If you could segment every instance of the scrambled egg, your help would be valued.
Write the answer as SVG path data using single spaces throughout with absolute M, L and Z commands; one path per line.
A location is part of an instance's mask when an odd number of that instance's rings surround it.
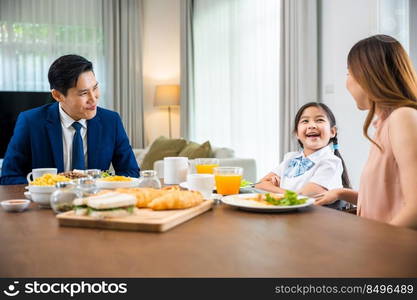
M 53 175 L 49 173 L 47 173 L 40 177 L 35 179 L 35 180 L 30 182 L 29 184 L 31 185 L 42 186 L 56 186 L 54 185 L 58 182 L 66 181 L 64 182 L 70 181 L 70 179 L 64 176 L 60 175 Z
M 118 175 L 114 176 L 110 176 L 100 179 L 103 181 L 107 181 L 111 182 L 116 181 L 131 181 L 133 180 L 129 177 L 121 176 L 117 176 Z

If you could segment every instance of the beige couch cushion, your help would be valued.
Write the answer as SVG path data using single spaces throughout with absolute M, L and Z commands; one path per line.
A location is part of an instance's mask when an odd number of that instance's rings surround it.
M 186 140 L 182 139 L 169 139 L 164 137 L 160 137 L 154 141 L 151 146 L 148 152 L 144 157 L 142 165 L 140 166 L 141 170 L 149 170 L 153 169 L 153 165 L 156 160 L 161 160 L 165 157 L 176 157 L 187 144 Z
M 231 158 L 235 157 L 234 150 L 230 148 L 220 147 L 213 147 L 213 157 L 218 158 Z

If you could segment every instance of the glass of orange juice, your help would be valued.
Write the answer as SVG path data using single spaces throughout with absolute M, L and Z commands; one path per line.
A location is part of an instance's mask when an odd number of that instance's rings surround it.
M 218 194 L 226 195 L 237 194 L 239 193 L 240 186 L 243 172 L 243 168 L 239 167 L 214 167 L 214 173 L 216 188 Z
M 196 172 L 199 174 L 213 174 L 213 170 L 214 168 L 219 166 L 219 159 L 213 158 L 198 158 L 196 159 L 195 160 L 195 164 Z

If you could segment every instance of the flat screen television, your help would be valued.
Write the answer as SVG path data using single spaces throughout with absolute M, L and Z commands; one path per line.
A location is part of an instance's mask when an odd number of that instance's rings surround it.
M 9 142 L 12 136 L 18 115 L 20 112 L 50 103 L 55 101 L 52 97 L 50 92 L 30 92 L 8 91 L 0 91 L 0 159 L 4 157 Z

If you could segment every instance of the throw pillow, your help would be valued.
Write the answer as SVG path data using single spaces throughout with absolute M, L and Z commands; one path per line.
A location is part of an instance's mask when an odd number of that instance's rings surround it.
M 161 136 L 153 142 L 148 152 L 144 157 L 143 162 L 141 166 L 141 170 L 153 170 L 153 165 L 155 161 L 163 159 L 165 157 L 176 157 L 187 144 L 186 140 L 182 139 L 169 139 L 165 137 Z
M 189 142 L 186 147 L 182 149 L 178 156 L 182 156 L 187 157 L 190 159 L 201 158 L 206 158 L 213 157 L 213 154 L 210 143 L 211 142 L 207 141 L 206 142 L 200 145 L 200 144 L 193 142 Z

